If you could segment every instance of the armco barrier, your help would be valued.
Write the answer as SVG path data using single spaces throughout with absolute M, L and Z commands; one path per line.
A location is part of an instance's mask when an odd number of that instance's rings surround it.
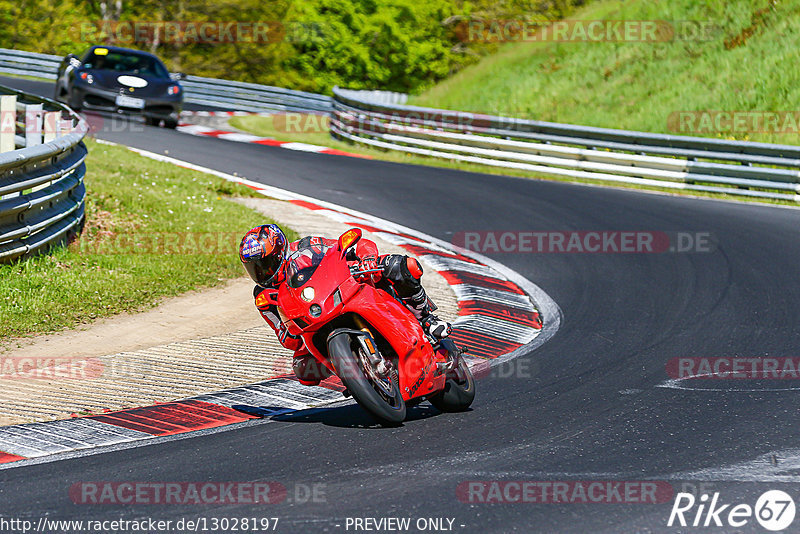
M 548 175 L 765 198 L 800 201 L 800 147 L 694 137 L 657 134 L 544 122 L 378 102 L 357 91 L 335 88 L 331 130 L 333 135 L 356 142 L 387 149 L 500 167 L 532 171 Z
M 771 199 L 800 201 L 800 146 L 780 145 L 620 130 L 493 116 L 404 105 L 407 95 L 380 91 L 356 91 L 334 88 L 334 97 L 255 84 L 191 76 L 181 82 L 186 92 L 186 101 L 231 110 L 258 112 L 281 111 L 331 113 L 331 133 L 337 137 L 381 148 L 512 169 L 531 171 L 546 175 Z M 24 74 L 54 78 L 61 57 L 0 49 L 0 73 Z
M 185 102 L 216 107 L 223 109 L 259 112 L 282 111 L 328 113 L 332 110 L 331 97 L 317 94 L 252 83 L 238 82 L 190 75 L 179 82 L 185 90 Z M 55 80 L 62 57 L 8 49 L 0 49 L 0 73 L 32 76 Z
M 79 232 L 84 220 L 85 188 L 83 182 L 87 149 L 82 141 L 88 130 L 86 122 L 66 106 L 53 101 L 0 86 L 0 108 L 3 116 L 0 125 L 14 125 L 14 129 L 3 127 L 0 133 L 0 150 L 7 149 L 0 154 L 0 262 L 7 262 L 46 250 L 51 245 L 60 243 Z M 16 117 L 21 111 L 24 121 L 17 121 Z

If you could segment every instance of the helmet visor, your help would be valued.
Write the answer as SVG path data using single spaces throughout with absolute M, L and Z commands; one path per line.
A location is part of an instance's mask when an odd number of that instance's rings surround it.
M 270 254 L 265 257 L 253 258 L 243 263 L 246 270 L 250 277 L 259 285 L 264 286 L 268 284 L 279 270 L 284 261 L 282 254 Z

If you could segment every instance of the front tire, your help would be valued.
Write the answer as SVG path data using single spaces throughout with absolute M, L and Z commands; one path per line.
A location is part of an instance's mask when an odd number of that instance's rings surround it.
M 391 424 L 401 423 L 406 418 L 406 406 L 396 381 L 390 378 L 378 384 L 373 383 L 373 379 L 368 379 L 362 366 L 364 364 L 357 351 L 353 351 L 353 345 L 350 334 L 344 332 L 335 335 L 328 340 L 328 351 L 335 370 L 344 385 L 359 405 L 381 421 Z

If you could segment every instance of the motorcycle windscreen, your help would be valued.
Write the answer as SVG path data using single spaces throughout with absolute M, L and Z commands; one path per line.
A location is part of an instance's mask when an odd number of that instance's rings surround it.
M 319 266 L 326 254 L 332 247 L 322 244 L 314 244 L 297 250 L 291 254 L 287 261 L 286 274 L 287 284 L 293 288 L 299 288 L 309 281 Z

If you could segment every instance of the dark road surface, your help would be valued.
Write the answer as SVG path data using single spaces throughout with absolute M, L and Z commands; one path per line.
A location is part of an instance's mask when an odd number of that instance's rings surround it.
M 493 504 L 461 502 L 455 490 L 464 481 L 564 481 L 568 480 L 665 481 L 677 492 L 702 482 L 724 502 L 753 504 L 766 489 L 782 489 L 798 500 L 800 488 L 796 467 L 780 477 L 754 460 L 775 452 L 777 464 L 799 457 L 800 425 L 796 424 L 800 385 L 796 381 L 694 380 L 683 389 L 665 387 L 667 361 L 679 357 L 800 357 L 800 211 L 796 210 L 530 180 L 316 154 L 196 137 L 164 129 L 144 127 L 99 134 L 102 138 L 174 157 L 371 213 L 446 240 L 463 231 L 649 231 L 710 233 L 713 250 L 682 253 L 485 253 L 542 287 L 563 309 L 563 324 L 555 337 L 539 349 L 516 360 L 511 376 L 492 375 L 481 380 L 473 410 L 460 414 L 439 414 L 426 404 L 411 411 L 411 418 L 400 428 L 379 428 L 355 405 L 308 411 L 221 432 L 0 471 L 0 512 L 5 517 L 76 519 L 235 517 L 280 517 L 277 532 L 347 532 L 347 517 L 449 518 L 457 532 L 678 532 L 666 525 L 674 495 L 661 504 Z M 67 491 L 79 481 L 278 481 L 289 489 L 289 502 L 269 505 L 99 506 L 73 504 Z M 321 502 L 301 503 L 294 493 L 316 483 L 325 490 Z M 0 83 L 50 94 L 45 84 L 4 78 Z M 684 532 L 732 532 L 729 528 L 684 528 Z M 763 532 L 753 518 L 740 530 Z

